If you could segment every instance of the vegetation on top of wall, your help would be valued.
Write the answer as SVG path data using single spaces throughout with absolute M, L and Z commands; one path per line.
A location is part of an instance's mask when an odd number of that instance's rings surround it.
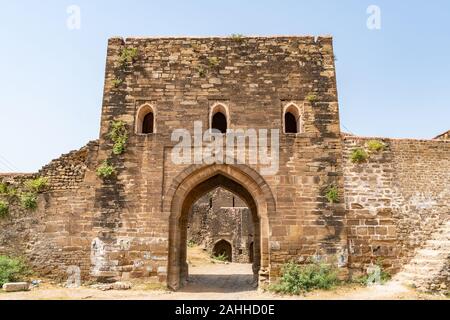
M 376 153 L 383 151 L 386 147 L 386 144 L 379 140 L 371 140 L 366 143 L 369 152 Z
M 33 193 L 40 193 L 44 191 L 48 186 L 48 178 L 43 177 L 39 177 L 37 178 L 25 181 L 24 184 L 25 188 L 29 191 Z
M 318 98 L 316 94 L 312 93 L 311 93 L 307 95 L 306 100 L 311 103 L 313 103 L 318 100 L 316 99 Z
M 96 172 L 97 176 L 98 176 L 103 179 L 108 178 L 116 174 L 116 170 L 114 166 L 110 165 L 106 159 L 105 161 L 103 161 L 101 165 L 97 168 Z
M 38 194 L 44 192 L 47 188 L 49 184 L 48 182 L 48 178 L 44 177 L 38 177 L 33 179 L 29 179 L 21 183 L 21 185 L 17 188 L 12 187 L 5 183 L 2 183 L 1 191 L 0 194 L 9 198 L 9 202 L 2 201 L 0 205 L 0 216 L 7 214 L 7 210 L 11 202 L 18 202 L 21 207 L 28 210 L 35 210 L 38 206 Z
M 0 200 L 0 218 L 6 217 L 8 215 L 9 211 L 9 204 L 7 202 L 3 201 Z
M 11 198 L 16 196 L 18 192 L 15 188 L 11 186 L 4 182 L 0 182 L 0 195 L 2 196 L 6 196 Z
M 325 196 L 329 202 L 329 203 L 333 204 L 334 203 L 338 203 L 340 200 L 339 191 L 336 185 L 330 185 L 326 190 Z
M 113 148 L 112 152 L 116 155 L 121 155 L 125 150 L 125 146 L 128 139 L 128 133 L 127 131 L 125 122 L 121 121 L 112 121 L 111 124 L 110 131 L 108 135 L 113 142 L 114 142 Z
M 241 34 L 232 34 L 231 37 L 232 40 L 236 42 L 241 43 L 244 41 L 244 36 Z
M 300 265 L 294 262 L 290 262 L 282 266 L 281 278 L 279 282 L 270 286 L 268 290 L 275 292 L 284 294 L 297 295 L 302 294 L 317 289 L 330 289 L 339 283 L 336 269 L 329 265 L 322 263 L 316 262 L 304 265 Z
M 14 258 L 9 257 L 0 255 L 0 288 L 6 283 L 11 282 L 23 281 L 30 273 L 28 268 L 24 262 L 20 259 Z
M 122 67 L 126 65 L 128 63 L 132 63 L 134 62 L 136 58 L 138 53 L 137 48 L 123 48 L 120 53 L 119 60 L 120 64 Z
M 23 208 L 31 210 L 35 210 L 38 206 L 37 200 L 37 196 L 35 193 L 31 192 L 25 192 L 20 195 L 20 203 Z
M 364 149 L 360 148 L 357 148 L 353 150 L 350 156 L 351 161 L 354 163 L 361 163 L 367 161 L 368 157 L 369 157 L 367 153 Z

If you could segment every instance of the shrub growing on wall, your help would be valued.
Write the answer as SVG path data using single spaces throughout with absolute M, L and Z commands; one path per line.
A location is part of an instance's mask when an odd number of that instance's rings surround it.
M 123 48 L 121 51 L 119 59 L 120 64 L 122 67 L 126 65 L 127 63 L 131 63 L 134 62 L 137 56 L 137 48 Z
M 383 151 L 386 147 L 386 146 L 382 141 L 378 140 L 371 140 L 367 142 L 367 148 L 368 148 L 370 152 L 377 153 Z
M 339 201 L 339 192 L 337 187 L 333 185 L 327 188 L 326 193 L 325 195 L 327 199 L 331 204 L 340 202 Z
M 316 95 L 312 93 L 310 93 L 306 98 L 307 101 L 311 103 L 315 103 L 313 102 L 317 101 L 317 95 Z
M 9 211 L 9 207 L 8 203 L 4 201 L 0 201 L 0 218 L 2 218 L 8 215 Z
M 368 157 L 368 156 L 367 152 L 363 149 L 361 148 L 357 148 L 352 151 L 350 158 L 353 163 L 361 163 L 367 161 Z
M 28 193 L 22 193 L 20 196 L 20 203 L 23 208 L 31 210 L 35 210 L 37 207 L 38 206 L 37 201 L 37 196 L 36 194 L 31 192 L 26 192 Z
M 112 121 L 111 123 L 111 127 L 110 131 L 108 135 L 113 142 L 114 143 L 113 148 L 113 152 L 115 155 L 119 155 L 123 153 L 125 150 L 125 146 L 128 139 L 128 133 L 127 131 L 125 122 L 121 121 Z
M 97 175 L 98 176 L 103 179 L 108 178 L 116 174 L 116 170 L 113 166 L 109 164 L 107 160 L 105 160 L 97 169 L 96 171 Z
M 8 194 L 8 185 L 6 183 L 2 182 L 0 182 L 0 195 L 4 195 Z
M 25 181 L 24 185 L 27 190 L 31 192 L 38 193 L 42 192 L 47 188 L 48 184 L 48 179 L 43 177 L 41 177 L 34 179 Z

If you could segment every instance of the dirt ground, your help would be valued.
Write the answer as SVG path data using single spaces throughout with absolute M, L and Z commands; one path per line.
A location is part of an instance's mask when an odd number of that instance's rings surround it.
M 137 280 L 132 282 L 134 287 L 129 290 L 115 290 L 103 291 L 89 287 L 83 287 L 72 289 L 50 284 L 44 281 L 38 288 L 34 288 L 27 292 L 6 293 L 0 290 L 0 300 L 131 300 L 199 300 L 203 299 L 210 300 L 228 300 L 232 299 L 243 300 L 299 299 L 304 300 L 379 300 L 390 299 L 401 300 L 448 299 L 443 297 L 419 293 L 412 289 L 393 281 L 389 282 L 384 285 L 365 287 L 354 285 L 341 286 L 329 291 L 315 291 L 302 296 L 283 296 L 261 291 L 254 288 L 251 264 L 237 264 L 231 263 L 227 264 L 213 261 L 199 248 L 189 248 L 190 277 L 187 286 L 180 291 L 172 292 L 158 285 Z

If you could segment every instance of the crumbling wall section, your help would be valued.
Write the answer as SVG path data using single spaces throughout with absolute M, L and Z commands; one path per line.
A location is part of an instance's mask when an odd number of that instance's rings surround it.
M 385 143 L 385 149 L 378 152 L 369 152 L 369 159 L 361 163 L 352 163 L 351 153 L 357 148 L 367 149 L 367 143 L 374 138 L 348 137 L 343 138 L 344 175 L 345 183 L 345 204 L 348 211 L 346 220 L 350 255 L 349 264 L 353 270 L 363 270 L 372 263 L 380 262 L 385 268 L 393 272 L 399 271 L 401 267 L 411 259 L 416 249 L 422 247 L 440 225 L 449 219 L 450 205 L 450 141 L 399 139 L 376 139 Z

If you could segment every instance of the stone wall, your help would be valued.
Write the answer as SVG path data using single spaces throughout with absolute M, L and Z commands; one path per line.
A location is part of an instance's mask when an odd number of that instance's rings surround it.
M 93 205 L 93 200 L 86 185 L 85 172 L 94 169 L 90 159 L 96 155 L 98 144 L 94 141 L 79 150 L 71 152 L 53 161 L 35 174 L 0 174 L 0 180 L 17 189 L 19 193 L 23 191 L 23 181 L 39 177 L 49 177 L 49 185 L 46 191 L 38 195 L 38 206 L 36 210 L 31 210 L 22 208 L 17 197 L 0 195 L 2 199 L 9 202 L 10 206 L 9 215 L 0 220 L 0 254 L 6 254 L 25 258 L 39 277 L 46 276 L 64 281 L 67 277 L 67 269 L 73 265 L 81 268 L 83 278 L 88 279 L 90 270 L 90 245 L 92 236 L 90 232 L 92 221 L 88 208 Z
M 386 140 L 388 149 L 362 165 L 349 162 L 351 149 L 366 142 L 365 138 L 341 137 L 332 41 L 330 37 L 255 37 L 243 39 L 220 38 L 112 38 L 108 43 L 100 138 L 79 151 L 70 153 L 44 167 L 39 174 L 50 177 L 50 189 L 39 196 L 39 207 L 32 213 L 13 206 L 10 216 L 0 221 L 0 253 L 14 253 L 26 256 L 39 274 L 61 279 L 66 279 L 69 266 L 79 266 L 83 278 L 111 281 L 133 277 L 153 277 L 164 283 L 171 276 L 173 288 L 181 284 L 176 278 L 187 274 L 185 258 L 187 208 L 207 192 L 224 185 L 248 203 L 255 228 L 255 271 L 263 281 L 275 281 L 279 276 L 282 265 L 289 260 L 304 262 L 312 256 L 338 264 L 344 275 L 348 267 L 359 271 L 380 256 L 387 267 L 396 271 L 425 240 L 435 227 L 448 217 L 449 141 Z M 263 175 L 265 164 L 175 163 L 170 156 L 178 141 L 172 141 L 173 129 L 188 129 L 192 134 L 195 121 L 200 121 L 205 131 L 210 125 L 210 109 L 218 103 L 227 107 L 230 129 L 278 129 L 280 133 L 279 169 L 275 174 Z M 292 104 L 301 110 L 303 128 L 299 134 L 283 134 L 283 111 Z M 113 154 L 110 136 L 111 122 L 119 120 L 125 122 L 128 138 L 123 155 Z M 152 106 L 155 118 L 155 132 L 150 135 L 137 133 L 138 110 L 144 105 Z M 344 202 L 330 205 L 324 193 L 332 185 L 344 191 Z M 96 169 L 105 159 L 116 168 L 116 175 L 105 179 L 97 178 Z M 125 49 L 136 49 L 137 56 L 124 64 L 120 60 Z M 4 178 L 18 181 L 35 175 Z M 252 150 L 246 150 L 247 159 Z
M 98 148 L 98 141 L 92 141 L 82 148 L 63 155 L 52 161 L 41 169 L 36 175 L 48 178 L 51 190 L 62 190 L 79 188 L 84 179 L 84 175 L 87 168 L 87 160 L 89 151 Z
M 378 139 L 386 144 L 386 149 L 378 153 L 371 154 L 368 161 L 359 164 L 350 162 L 351 151 L 358 147 L 366 148 L 367 142 L 374 139 L 349 136 L 343 139 L 345 198 L 350 256 L 350 267 L 357 270 L 381 259 L 384 266 L 394 272 L 410 260 L 416 249 L 421 247 L 441 223 L 449 219 L 450 207 L 450 141 L 399 139 Z
M 266 193 L 265 200 L 270 201 L 268 217 L 263 220 L 267 225 L 260 229 L 266 233 L 261 241 L 264 248 L 263 267 L 265 276 L 277 277 L 284 262 L 292 258 L 305 258 L 317 254 L 332 259 L 345 252 L 346 238 L 343 221 L 345 212 L 339 209 L 332 215 L 322 215 L 327 203 L 322 191 L 330 184 L 343 185 L 341 162 L 341 146 L 332 39 L 328 37 L 254 37 L 237 41 L 231 38 L 132 38 L 126 39 L 114 38 L 109 40 L 98 161 L 109 159 L 118 169 L 117 179 L 96 185 L 97 200 L 96 223 L 100 240 L 118 243 L 122 237 L 128 239 L 131 258 L 119 260 L 116 247 L 108 246 L 105 255 L 111 256 L 117 265 L 101 272 L 106 275 L 116 274 L 119 278 L 123 273 L 146 276 L 149 270 L 158 270 L 162 279 L 169 263 L 167 259 L 171 246 L 184 246 L 180 243 L 171 244 L 169 235 L 173 201 L 179 199 L 175 194 L 185 179 L 209 169 L 211 165 L 174 164 L 170 155 L 177 142 L 170 140 L 174 128 L 188 129 L 192 134 L 195 121 L 200 121 L 205 131 L 209 126 L 209 111 L 217 102 L 226 105 L 229 111 L 229 129 L 280 129 L 280 147 L 279 170 L 275 175 L 261 176 L 262 164 L 234 165 L 233 170 L 252 173 L 251 180 L 244 181 L 244 188 L 258 187 Z M 107 133 L 113 120 L 123 120 L 130 131 L 126 151 L 122 156 L 111 155 L 112 145 Z M 304 130 L 301 134 L 287 135 L 282 133 L 284 108 L 291 103 L 298 105 L 303 112 Z M 155 133 L 147 135 L 135 134 L 137 111 L 145 104 L 152 106 L 155 111 Z M 126 49 L 137 49 L 137 59 L 124 68 L 120 67 L 120 55 Z M 119 86 L 115 85 L 117 79 L 123 80 Z M 313 93 L 315 99 L 307 99 Z

